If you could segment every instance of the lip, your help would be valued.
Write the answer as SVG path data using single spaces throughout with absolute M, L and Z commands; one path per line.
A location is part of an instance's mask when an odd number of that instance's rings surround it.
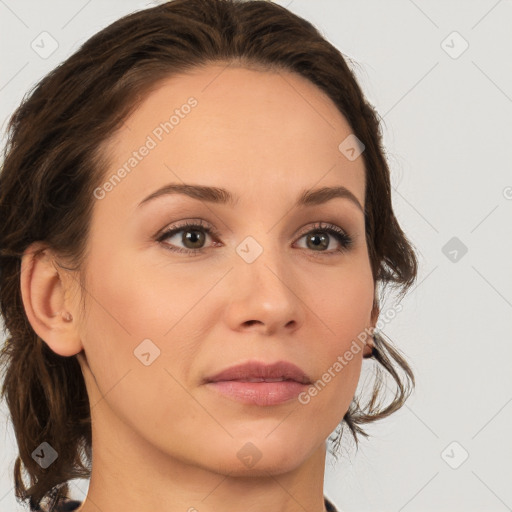
M 311 384 L 311 380 L 307 374 L 300 368 L 296 365 L 290 362 L 284 361 L 280 361 L 270 364 L 252 360 L 248 362 L 232 366 L 216 374 L 205 379 L 206 382 L 231 381 L 235 380 L 240 381 L 247 381 L 251 379 L 266 379 L 270 380 L 275 379 L 292 380 L 304 384 Z
M 265 406 L 270 405 L 276 405 L 296 398 L 311 382 L 310 377 L 300 368 L 295 364 L 285 361 L 280 361 L 269 364 L 256 361 L 249 362 L 233 366 L 205 379 L 204 384 L 209 388 L 223 395 L 242 403 Z

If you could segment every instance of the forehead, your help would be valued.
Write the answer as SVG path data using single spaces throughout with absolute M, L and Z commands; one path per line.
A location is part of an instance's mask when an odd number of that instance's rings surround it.
M 127 171 L 122 181 L 123 197 L 136 201 L 168 182 L 182 182 L 225 187 L 238 196 L 251 190 L 255 195 L 272 194 L 283 198 L 294 189 L 301 190 L 306 187 L 343 185 L 350 189 L 364 206 L 365 171 L 363 158 L 348 160 L 338 147 L 352 132 L 350 125 L 326 94 L 304 77 L 290 72 L 259 71 L 223 65 L 210 65 L 165 80 L 152 90 L 111 141 L 108 149 L 112 157 L 111 174 L 123 166 Z M 120 195 L 116 189 L 111 196 Z M 131 158 L 133 165 L 126 165 Z

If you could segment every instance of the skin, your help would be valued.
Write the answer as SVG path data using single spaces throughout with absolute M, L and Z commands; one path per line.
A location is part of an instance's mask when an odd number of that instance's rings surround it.
M 304 189 L 332 186 L 348 187 L 364 208 L 365 172 L 362 156 L 350 162 L 337 147 L 352 132 L 348 122 L 324 93 L 306 79 L 288 72 L 273 73 L 217 64 L 166 80 L 154 90 L 108 143 L 111 165 L 104 175 L 108 178 L 145 142 L 148 135 L 193 95 L 199 103 L 103 200 L 93 198 L 94 208 L 85 266 L 86 290 L 79 289 L 76 277 L 60 268 L 50 248 L 37 258 L 29 249 L 23 257 L 21 282 L 24 305 L 34 330 L 57 354 L 79 358 L 91 404 L 94 461 L 88 495 L 80 511 L 183 511 L 322 512 L 326 441 L 348 409 L 358 384 L 364 350 L 360 350 L 306 406 L 295 399 L 274 406 L 245 405 L 213 392 L 201 383 L 203 378 L 238 363 L 254 359 L 269 363 L 280 360 L 292 361 L 317 381 L 365 328 L 375 326 L 379 312 L 373 308 L 374 286 L 366 242 L 364 213 L 347 198 L 336 198 L 320 205 L 294 208 L 295 199 Z M 239 198 L 234 205 L 215 204 L 178 194 L 164 195 L 137 207 L 146 196 L 170 182 L 223 187 Z M 186 220 L 201 220 L 219 233 L 218 237 L 205 234 L 204 252 L 194 256 L 169 251 L 165 244 L 188 250 L 183 231 L 161 242 L 154 240 L 158 231 Z M 307 236 L 318 222 L 333 223 L 351 236 L 354 244 L 343 253 L 334 235 L 327 234 L 328 248 L 314 249 Z M 250 235 L 264 251 L 250 264 L 236 252 L 237 246 Z M 147 367 L 133 353 L 146 338 L 159 348 L 161 354 Z M 261 458 L 251 468 L 236 455 L 249 441 Z M 80 313 L 80 294 L 85 294 L 86 315 Z

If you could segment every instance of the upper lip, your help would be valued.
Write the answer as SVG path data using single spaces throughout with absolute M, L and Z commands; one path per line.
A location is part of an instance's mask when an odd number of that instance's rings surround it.
M 267 379 L 280 380 L 293 380 L 305 384 L 311 384 L 309 376 L 300 368 L 294 364 L 286 361 L 280 361 L 269 364 L 257 361 L 251 361 L 233 366 L 232 366 L 212 376 L 207 377 L 204 381 L 209 382 L 227 381 L 231 380 L 246 381 L 250 379 L 259 379 L 260 382 Z

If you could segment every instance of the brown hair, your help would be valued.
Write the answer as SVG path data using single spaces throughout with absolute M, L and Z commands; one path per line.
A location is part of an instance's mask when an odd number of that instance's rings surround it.
M 213 0 L 176 0 L 125 16 L 87 40 L 82 47 L 40 81 L 24 99 L 10 119 L 0 181 L 0 306 L 9 338 L 0 353 L 0 361 L 6 370 L 1 395 L 6 397 L 19 450 L 14 469 L 15 491 L 18 500 L 28 500 L 32 510 L 39 510 L 42 501 L 53 495 L 49 508 L 69 492 L 67 481 L 91 476 L 91 428 L 89 402 L 80 366 L 75 357 L 62 357 L 54 353 L 34 332 L 25 313 L 20 290 L 20 266 L 22 253 L 33 241 L 43 241 L 76 270 L 80 270 L 86 254 L 89 223 L 93 206 L 93 191 L 102 181 L 106 160 L 102 151 L 109 138 L 160 80 L 204 65 L 221 62 L 274 71 L 292 71 L 308 79 L 329 96 L 365 146 L 366 190 L 365 224 L 367 245 L 375 284 L 392 285 L 401 290 L 402 297 L 417 277 L 417 260 L 413 249 L 400 227 L 392 209 L 389 171 L 381 141 L 382 135 L 377 114 L 365 98 L 343 55 L 308 22 L 280 6 L 267 1 Z M 378 365 L 370 400 L 363 407 L 355 397 L 340 426 L 347 425 L 357 444 L 357 434 L 368 436 L 359 425 L 388 416 L 402 406 L 414 387 L 414 375 L 404 358 L 381 335 L 375 337 L 374 359 Z M 48 442 L 59 455 L 48 470 L 41 468 L 31 455 L 42 442 Z M 393 399 L 385 406 L 378 400 L 385 386 L 381 368 L 391 375 L 397 387 Z M 23 485 L 22 463 L 30 478 L 30 488 Z M 342 431 L 334 441 L 339 444 Z M 375 306 L 380 303 L 375 293 Z

